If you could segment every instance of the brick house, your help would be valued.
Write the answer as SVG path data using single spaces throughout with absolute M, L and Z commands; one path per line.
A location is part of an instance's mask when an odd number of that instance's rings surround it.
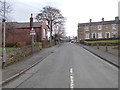
M 32 41 L 31 40 L 32 37 L 30 36 L 30 32 L 32 28 L 35 30 L 36 34 L 34 37 L 35 37 L 35 42 L 42 42 L 46 40 L 46 41 L 49 40 L 48 34 L 48 30 L 45 22 L 44 21 L 38 22 L 33 22 L 33 18 L 31 13 L 30 22 L 7 22 L 6 25 L 6 46 L 13 46 L 17 44 L 18 43 L 25 43 L 23 44 L 27 45 L 31 44 Z
M 118 38 L 118 29 L 120 26 L 120 22 L 119 17 L 115 17 L 115 20 L 108 21 L 104 21 L 104 19 L 103 17 L 101 22 L 92 22 L 92 20 L 91 18 L 89 23 L 79 23 L 78 26 L 78 33 L 77 31 L 78 37 L 78 42 L 81 40 L 95 39 L 99 39 L 114 38 Z

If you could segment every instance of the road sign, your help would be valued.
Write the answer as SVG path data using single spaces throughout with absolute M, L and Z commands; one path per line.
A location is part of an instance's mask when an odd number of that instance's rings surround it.
M 36 35 L 36 33 L 34 29 L 32 28 L 30 32 L 30 35 Z

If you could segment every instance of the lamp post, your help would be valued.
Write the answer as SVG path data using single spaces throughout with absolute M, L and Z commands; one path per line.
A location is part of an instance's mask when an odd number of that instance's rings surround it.
M 5 37 L 6 29 L 6 25 L 5 20 L 6 22 L 5 17 L 5 0 L 4 1 L 4 15 L 3 19 L 4 17 L 3 22 L 4 29 L 3 34 L 3 42 L 2 55 L 3 55 L 2 58 L 2 68 L 4 68 L 4 65 L 6 61 L 6 52 L 5 45 L 6 37 L 5 39 L 6 35 Z

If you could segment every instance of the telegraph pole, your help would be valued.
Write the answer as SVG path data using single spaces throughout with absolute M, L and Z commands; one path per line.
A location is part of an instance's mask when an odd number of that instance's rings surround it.
M 5 17 L 5 6 L 6 8 L 5 3 L 6 3 L 5 0 L 4 1 L 4 11 L 3 24 L 4 28 L 3 35 L 3 43 L 2 56 L 3 54 L 2 59 L 2 67 L 3 69 L 6 61 L 6 52 L 5 45 L 6 37 L 5 39 L 6 35 L 5 37 L 6 29 L 6 25 L 5 20 L 6 22 Z

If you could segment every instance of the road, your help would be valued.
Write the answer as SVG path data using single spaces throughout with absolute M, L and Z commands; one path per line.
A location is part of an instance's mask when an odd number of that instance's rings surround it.
M 65 43 L 58 48 L 50 55 L 41 62 L 34 67 L 29 70 L 20 76 L 13 80 L 3 87 L 4 88 L 118 88 L 118 69 L 110 64 L 101 59 L 89 52 L 84 49 L 78 45 L 77 45 L 73 43 Z

